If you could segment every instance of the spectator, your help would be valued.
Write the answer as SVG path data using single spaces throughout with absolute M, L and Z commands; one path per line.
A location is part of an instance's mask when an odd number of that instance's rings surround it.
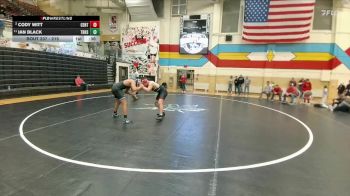
M 5 28 L 5 22 L 2 20 L 0 20 L 0 37 L 4 37 L 3 32 Z
M 82 87 L 82 90 L 86 90 L 87 92 L 88 88 L 88 84 L 86 83 L 85 82 L 80 76 L 81 75 L 77 75 L 77 77 L 75 79 L 75 85 L 78 87 Z
M 345 90 L 346 92 L 345 91 L 345 96 L 350 96 L 350 79 L 347 85 Z
M 247 75 L 244 81 L 244 94 L 249 95 L 250 87 L 250 85 L 251 81 L 248 77 Z
M 137 80 L 139 76 L 139 74 L 136 68 L 131 72 L 133 73 L 130 73 L 130 79 L 133 79 L 134 81 L 138 81 Z
M 238 80 L 238 93 L 239 95 L 243 92 L 242 89 L 243 91 L 242 87 L 244 84 L 244 77 L 241 75 L 240 75 L 237 80 Z
M 291 97 L 291 102 L 289 103 L 293 104 L 295 99 L 295 98 L 299 96 L 299 92 L 297 88 L 291 83 L 290 82 L 290 86 L 287 88 L 286 92 L 283 97 L 284 99 L 283 98 L 283 103 L 286 103 L 286 99 L 287 97 Z
M 321 106 L 323 107 L 327 107 L 327 103 L 328 93 L 328 88 L 326 84 L 323 89 L 322 97 Z
M 302 78 L 298 81 L 298 88 L 301 92 L 302 90 L 302 86 L 305 80 L 306 79 Z
M 180 87 L 182 91 L 183 94 L 186 93 L 186 85 L 187 79 L 185 75 L 186 74 L 182 74 L 180 77 L 179 83 L 180 81 Z
M 238 91 L 238 78 L 236 75 L 234 81 L 235 90 L 234 91 L 236 95 Z
M 234 80 L 233 82 L 233 76 L 230 76 L 230 78 L 228 82 L 228 92 L 231 96 L 232 94 L 232 88 Z
M 312 91 L 312 85 L 310 81 L 308 80 L 310 79 L 306 79 L 302 85 L 302 90 L 304 102 L 304 104 L 307 100 L 307 103 L 310 103 L 311 96 L 312 94 L 311 89 Z
M 327 85 L 325 85 L 322 92 L 322 99 L 320 104 L 314 104 L 314 107 L 324 108 L 328 108 L 331 109 L 331 106 L 328 106 L 327 103 L 328 93 L 328 89 Z
M 344 94 L 340 94 L 338 97 L 332 100 L 332 105 L 330 106 L 334 106 L 342 102 L 345 98 Z
M 272 88 L 269 81 L 268 82 L 267 80 L 266 85 L 260 95 L 259 99 L 261 99 L 264 93 L 267 97 L 267 101 L 268 100 L 271 94 Z
M 135 68 L 130 75 L 130 79 L 134 80 L 135 81 L 135 85 L 138 87 L 139 86 L 141 82 L 139 78 L 139 74 L 136 68 Z M 136 95 L 132 95 L 133 99 L 136 100 L 139 98 L 136 96 L 138 93 L 138 91 L 136 91 Z
M 292 85 L 295 87 L 297 86 L 297 83 L 295 79 L 294 78 L 293 76 L 289 82 L 289 86 Z
M 344 84 L 342 83 L 341 82 L 337 89 L 338 90 L 337 94 L 338 92 L 338 97 L 343 94 L 346 88 Z
M 274 101 L 274 96 L 277 95 L 279 96 L 279 101 L 283 100 L 282 99 L 282 95 L 283 91 L 279 86 L 277 83 L 273 88 L 272 92 L 271 95 L 272 93 L 271 101 Z
M 346 96 L 344 100 L 338 104 L 333 107 L 330 107 L 330 110 L 336 112 L 336 111 L 349 112 L 350 110 L 350 97 L 348 96 Z
M 305 82 L 304 78 L 301 78 L 298 82 L 298 89 L 301 93 L 302 91 L 302 87 L 304 82 Z M 302 92 L 300 96 L 301 97 L 302 96 Z

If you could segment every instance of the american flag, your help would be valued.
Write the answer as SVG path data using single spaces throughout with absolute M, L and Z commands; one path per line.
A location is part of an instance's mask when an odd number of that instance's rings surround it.
M 245 0 L 245 5 L 243 29 L 243 39 L 248 41 L 257 42 L 275 43 L 288 42 L 295 42 L 304 40 L 309 38 L 315 3 L 315 0 Z

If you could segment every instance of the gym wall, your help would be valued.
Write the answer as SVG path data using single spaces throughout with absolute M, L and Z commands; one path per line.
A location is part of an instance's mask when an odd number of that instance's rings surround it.
M 316 96 L 321 96 L 322 89 L 324 85 L 328 85 L 330 90 L 330 97 L 335 96 L 336 88 L 339 82 L 347 82 L 350 78 L 350 27 L 347 23 L 347 20 L 350 16 L 350 10 L 345 8 L 334 7 L 336 15 L 333 18 L 333 30 L 312 30 L 310 39 L 301 43 L 289 44 L 261 44 L 257 45 L 249 42 L 243 41 L 240 33 L 235 32 L 229 33 L 232 37 L 232 41 L 225 41 L 225 37 L 227 33 L 221 33 L 222 9 L 223 3 L 212 4 L 207 1 L 188 1 L 187 14 L 191 15 L 212 13 L 212 21 L 210 29 L 209 43 L 210 51 L 209 55 L 186 55 L 178 53 L 180 30 L 180 17 L 171 17 L 171 0 L 165 0 L 164 11 L 164 17 L 160 21 L 160 58 L 159 63 L 161 67 L 160 73 L 162 81 L 168 82 L 169 78 L 176 80 L 176 69 L 188 69 L 195 70 L 195 82 L 205 83 L 209 83 L 209 92 L 213 93 L 216 91 L 215 87 L 217 83 L 227 84 L 229 77 L 238 75 L 249 76 L 252 81 L 253 91 L 259 92 L 266 81 L 273 81 L 286 89 L 289 80 L 293 77 L 297 80 L 301 78 L 309 78 L 313 84 L 313 88 Z M 266 55 L 266 61 L 256 60 L 252 60 L 249 55 L 253 55 L 257 51 Z M 169 90 L 176 90 L 178 86 L 174 86 Z M 239 16 L 243 18 L 243 12 Z M 176 85 L 176 81 L 171 81 Z M 283 62 L 278 61 L 282 58 Z

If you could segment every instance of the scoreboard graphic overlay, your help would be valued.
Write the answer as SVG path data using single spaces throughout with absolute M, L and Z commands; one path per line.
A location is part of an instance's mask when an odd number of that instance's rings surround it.
M 81 42 L 100 42 L 100 20 L 99 16 L 13 16 L 13 32 L 12 41 L 17 42 L 28 42 L 26 41 L 35 42 L 74 42 L 72 41 Z

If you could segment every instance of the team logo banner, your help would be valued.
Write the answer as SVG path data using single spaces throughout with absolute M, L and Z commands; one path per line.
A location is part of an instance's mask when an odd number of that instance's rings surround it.
M 208 52 L 208 45 L 209 41 L 208 34 L 192 33 L 190 34 L 182 34 L 180 37 L 180 53 L 183 54 L 207 54 Z

